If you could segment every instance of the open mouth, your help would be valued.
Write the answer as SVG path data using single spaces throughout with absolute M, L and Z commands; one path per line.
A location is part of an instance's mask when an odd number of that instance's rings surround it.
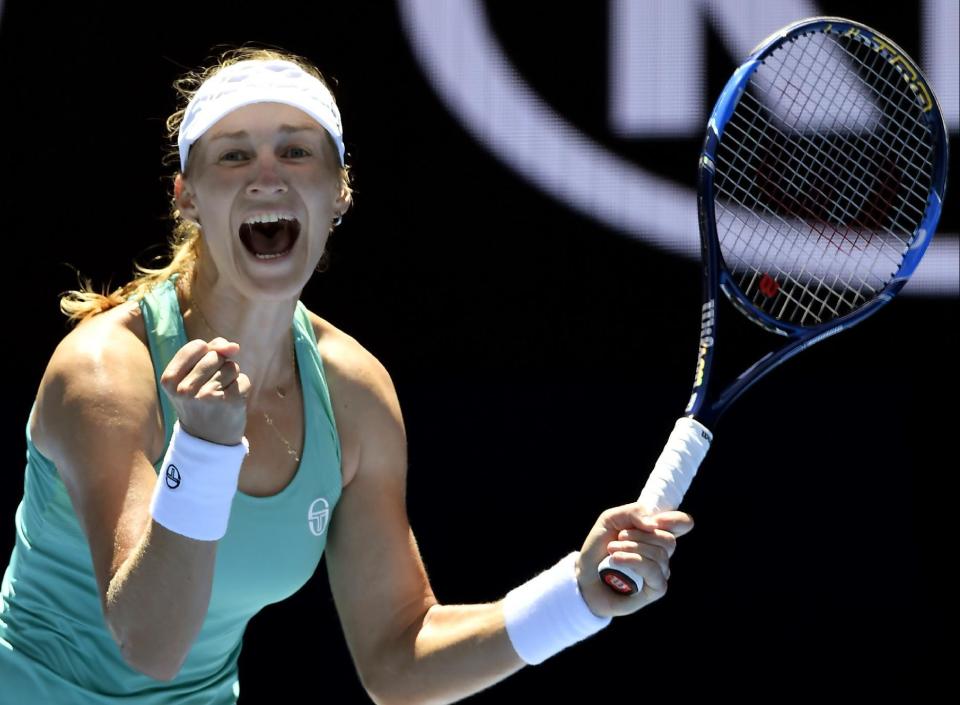
M 299 236 L 301 228 L 298 220 L 281 220 L 275 222 L 253 223 L 245 223 L 240 226 L 239 234 L 242 242 L 248 251 L 258 259 L 264 260 L 277 259 L 289 253 L 293 248 Z

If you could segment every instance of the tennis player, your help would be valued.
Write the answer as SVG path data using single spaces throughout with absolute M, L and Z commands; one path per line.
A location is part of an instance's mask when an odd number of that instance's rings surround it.
M 0 607 L 0 703 L 232 704 L 239 697 L 238 658 L 246 624 L 262 607 L 291 595 L 310 578 L 326 548 L 331 588 L 358 676 L 377 703 L 452 702 L 484 689 L 529 664 L 536 664 L 664 595 L 677 537 L 692 529 L 691 517 L 678 511 L 649 516 L 635 503 L 602 512 L 580 548 L 493 604 L 440 605 L 434 596 L 405 512 L 406 431 L 388 370 L 355 340 L 306 308 L 298 298 L 313 272 L 324 267 L 327 240 L 353 202 L 339 110 L 319 71 L 304 59 L 282 51 L 245 47 L 226 52 L 211 66 L 174 84 L 186 104 L 167 121 L 179 161 L 172 203 L 175 225 L 169 263 L 160 269 L 138 268 L 138 277 L 106 296 L 87 288 L 66 294 L 60 306 L 76 325 L 55 349 L 42 379 L 28 423 L 24 496 L 16 515 L 16 542 L 3 579 Z M 607 554 L 644 577 L 644 591 L 633 597 L 618 596 L 599 581 L 596 567 Z

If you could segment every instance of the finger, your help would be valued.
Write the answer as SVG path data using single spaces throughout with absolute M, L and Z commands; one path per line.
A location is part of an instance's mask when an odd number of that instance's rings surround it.
M 209 350 L 207 342 L 196 338 L 190 341 L 176 352 L 173 358 L 164 371 L 161 377 L 161 384 L 172 394 L 179 384 L 193 369 L 196 364 Z
M 644 579 L 644 590 L 650 589 L 653 593 L 664 593 L 667 588 L 667 579 L 658 561 L 634 553 L 624 552 L 618 552 L 611 555 L 611 561 L 614 567 L 619 566 L 628 567 Z
M 176 388 L 176 393 L 180 395 L 195 396 L 203 388 L 228 360 L 215 351 L 209 350 L 197 361 L 192 370 L 180 381 Z
M 239 366 L 236 362 L 227 360 L 203 385 L 197 393 L 197 397 L 207 396 L 224 397 L 223 390 L 233 384 L 239 375 Z
M 653 513 L 640 502 L 634 502 L 629 504 L 609 509 L 601 515 L 605 520 L 605 528 L 618 530 L 635 528 L 650 530 L 660 528 L 670 531 L 676 535 L 681 535 L 693 528 L 693 519 L 688 513 L 672 510 Z M 679 532 L 674 532 L 672 528 L 677 528 Z
M 190 373 L 186 375 L 176 388 L 177 394 L 186 395 L 196 395 L 199 391 L 228 360 L 215 351 L 211 350 L 202 356 Z
M 669 561 L 668 551 L 664 547 L 647 543 L 628 541 L 610 541 L 607 545 L 607 549 L 610 554 L 621 551 L 626 552 L 639 553 L 647 556 L 665 564 Z
M 632 541 L 640 543 L 648 543 L 659 546 L 666 550 L 668 556 L 672 556 L 676 548 L 676 538 L 669 532 L 659 529 L 657 529 L 652 532 L 639 530 L 621 530 L 616 538 L 621 541 Z
M 248 376 L 240 372 L 236 379 L 229 385 L 224 387 L 224 396 L 230 398 L 240 398 L 245 399 L 248 397 L 251 385 Z
M 605 530 L 616 532 L 626 529 L 644 528 L 652 531 L 657 528 L 657 523 L 648 517 L 649 513 L 644 507 L 637 502 L 608 509 L 601 514 L 600 520 Z
M 213 376 L 211 379 L 216 378 L 222 389 L 233 383 L 238 377 L 240 373 L 239 364 L 232 360 L 227 360 Z
M 192 340 L 178 350 L 164 372 L 161 377 L 161 383 L 172 395 L 183 379 L 187 377 L 201 359 L 213 349 L 227 358 L 235 356 L 239 351 L 239 344 L 230 342 L 222 337 L 218 337 L 209 342 L 199 339 Z
M 658 527 L 668 531 L 676 536 L 681 536 L 689 532 L 694 526 L 693 518 L 689 514 L 678 511 L 668 511 L 649 516 L 654 521 Z
M 238 353 L 240 348 L 239 343 L 229 341 L 222 337 L 217 337 L 208 342 L 208 349 L 216 351 L 225 357 L 230 357 L 234 356 Z
M 601 514 L 600 523 L 605 530 L 616 535 L 625 530 L 645 532 L 650 535 L 658 535 L 657 531 L 665 531 L 673 537 L 687 533 L 692 527 L 692 519 L 685 513 L 672 511 L 649 515 L 645 507 L 638 502 L 606 510 Z M 637 535 L 631 535 L 632 540 L 640 540 Z M 659 534 L 662 538 L 667 539 L 663 534 Z
M 634 542 L 632 541 L 612 541 L 607 544 L 608 554 L 613 555 L 617 553 L 633 553 L 655 561 L 658 563 L 663 574 L 668 578 L 670 574 L 669 561 L 670 557 L 666 549 L 660 546 Z

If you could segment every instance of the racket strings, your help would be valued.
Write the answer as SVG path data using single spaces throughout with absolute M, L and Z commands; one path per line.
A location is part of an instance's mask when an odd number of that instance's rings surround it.
M 817 229 L 821 236 L 826 235 L 830 243 L 842 251 L 845 246 L 857 247 L 859 238 L 851 237 L 849 230 L 840 230 L 832 224 L 837 220 L 844 220 L 848 222 L 866 221 L 867 226 L 876 225 L 877 218 L 863 207 L 863 203 L 851 204 L 852 207 L 843 207 L 843 197 L 831 199 L 831 195 L 828 191 L 816 186 L 815 181 L 811 198 L 806 198 L 798 204 L 794 204 L 793 210 L 802 210 L 809 220 L 813 220 L 832 227 L 832 231 L 823 227 Z M 829 153 L 825 153 L 822 147 L 823 142 L 817 143 L 808 141 L 808 145 L 815 148 L 824 168 L 823 171 L 834 181 L 826 186 L 831 190 L 841 177 L 837 174 L 838 170 L 846 172 L 843 176 L 848 176 L 852 173 L 850 167 L 838 159 L 839 149 L 833 149 L 834 145 L 828 141 Z M 837 91 L 836 87 L 837 81 L 833 74 L 820 84 L 831 86 L 833 93 L 846 96 L 848 103 L 851 92 L 849 86 L 844 86 L 847 90 Z M 790 157 L 787 167 L 792 167 L 797 146 L 795 141 L 785 138 L 781 143 L 792 146 Z M 808 69 L 812 66 L 824 63 L 822 58 L 817 56 L 814 61 L 801 57 L 802 64 Z M 796 180 L 797 172 L 794 167 L 790 180 L 789 188 L 797 188 Z M 843 279 L 842 275 L 834 277 L 833 285 L 828 288 L 835 292 L 837 282 Z M 832 307 L 823 306 L 826 302 L 821 300 L 821 314 L 824 307 L 829 309 L 832 313 L 837 313 Z M 824 212 L 825 208 L 832 200 L 834 207 L 831 212 Z M 857 236 L 863 236 L 863 229 L 855 226 L 854 229 Z M 849 115 L 851 110 L 842 105 L 842 113 Z M 855 120 L 864 123 L 862 115 L 855 115 Z M 869 244 L 870 234 L 868 230 L 865 238 Z M 798 94 L 795 86 L 792 86 L 794 96 Z M 810 188 L 811 184 L 806 182 L 803 187 Z M 837 61 L 827 65 L 838 66 Z M 834 133 L 841 134 L 830 125 Z M 836 206 L 840 206 L 840 213 L 836 212 Z M 779 137 L 786 137 L 781 130 Z M 815 180 L 825 183 L 822 178 Z M 794 112 L 792 103 L 789 108 Z M 855 150 L 862 154 L 864 150 Z M 812 45 L 808 43 L 804 49 Z M 858 289 L 862 293 L 863 286 Z M 821 52 L 824 45 L 820 44 Z M 805 313 L 812 313 L 808 309 Z M 820 101 L 813 105 L 818 106 Z M 785 210 L 791 210 L 789 206 Z M 870 224 L 870 220 L 876 221 Z
M 890 151 L 896 145 L 911 150 L 910 161 L 919 160 L 929 169 L 932 165 L 930 141 L 922 138 L 930 134 L 925 122 L 917 120 L 917 113 L 911 115 L 905 112 L 903 104 L 909 94 L 904 90 L 900 90 L 885 77 L 881 70 L 890 67 L 879 53 L 871 49 L 861 42 L 851 42 L 856 52 L 855 58 L 865 65 L 872 61 L 866 79 L 859 73 L 846 70 L 840 75 L 845 78 L 852 76 L 880 100 L 886 102 L 884 107 L 895 112 L 897 120 L 888 120 L 883 123 L 884 132 L 879 135 L 876 129 L 862 135 L 870 144 L 868 149 L 859 149 L 857 145 L 847 140 L 844 131 L 835 129 L 831 124 L 831 137 L 839 138 L 847 148 L 854 148 L 858 165 L 866 158 L 871 168 L 880 170 L 890 175 Z M 832 67 L 829 81 L 821 81 L 819 85 L 832 85 L 839 69 L 845 65 L 839 62 L 826 63 L 819 55 L 816 59 L 821 65 L 827 65 Z M 900 136 L 908 127 L 919 128 L 922 136 L 907 140 Z M 846 90 L 846 100 L 851 103 L 856 91 Z M 902 149 L 897 155 L 897 163 L 906 163 Z M 862 101 L 859 106 L 861 115 L 865 108 L 874 106 Z M 847 175 L 858 179 L 864 185 L 858 174 L 848 171 Z M 806 42 L 802 47 L 805 54 L 812 43 Z M 883 81 L 882 92 L 877 91 L 877 81 Z M 874 155 L 883 152 L 881 161 L 875 160 Z M 924 147 L 925 154 L 918 153 L 918 146 Z M 921 216 L 923 211 L 922 208 L 916 210 L 916 216 Z M 821 89 L 818 97 L 822 99 L 826 97 Z M 890 99 L 894 95 L 898 101 L 895 105 Z M 821 51 L 828 44 L 820 43 Z M 896 129 L 895 133 L 890 133 L 890 128 Z M 930 187 L 927 183 L 924 192 Z M 891 149 L 884 150 L 885 145 Z
M 806 176 L 792 165 L 781 158 L 779 166 L 784 166 L 786 171 L 790 173 L 790 187 L 797 188 L 796 178 L 804 182 L 801 186 L 815 193 L 820 201 L 825 202 L 829 197 L 827 193 L 808 180 Z M 795 202 L 784 210 L 804 211 L 811 219 L 815 218 L 829 225 L 831 216 L 824 216 L 818 213 L 810 205 L 811 198 L 802 203 L 794 198 Z M 761 190 L 754 179 L 745 186 L 739 182 L 735 185 L 747 194 L 753 192 L 754 205 L 758 206 L 759 197 L 755 193 Z M 808 246 L 799 250 L 792 270 L 787 267 L 786 271 L 796 271 L 801 258 L 808 258 L 815 254 Z M 892 251 L 889 256 L 891 266 L 895 268 L 900 262 L 901 249 L 897 248 Z M 849 237 L 848 233 L 834 230 L 834 234 L 839 234 L 845 243 L 857 248 L 857 242 Z M 841 215 L 851 221 L 856 217 L 850 208 L 840 208 Z M 827 287 L 832 295 L 838 297 L 842 296 L 835 289 L 836 282 L 840 277 L 835 277 L 834 286 Z M 778 215 L 781 225 L 796 230 L 793 224 Z M 759 253 L 762 260 L 770 260 L 770 255 L 769 248 Z M 818 292 L 813 292 L 813 298 L 825 306 L 827 301 L 820 297 Z M 776 241 L 775 238 L 767 238 L 763 241 L 769 246 Z M 837 245 L 830 232 L 826 232 L 832 245 Z M 740 224 L 741 228 L 751 226 L 748 222 L 741 220 Z M 804 272 L 801 267 L 796 278 L 801 279 Z M 830 312 L 836 316 L 839 312 L 834 309 L 830 308 Z M 825 168 L 827 172 L 832 172 L 827 161 Z M 825 231 L 820 228 L 818 237 L 823 236 Z M 862 229 L 856 229 L 857 235 L 863 235 Z M 752 151 L 751 156 L 757 158 L 756 151 Z M 828 252 L 822 252 L 821 261 Z M 842 204 L 843 199 L 838 199 L 837 204 Z M 751 273 L 748 269 L 748 273 L 757 274 L 756 269 Z M 762 189 L 769 195 L 769 189 Z M 759 110 L 754 113 L 759 116 Z M 867 218 L 875 221 L 877 218 Z M 826 285 L 825 279 L 821 284 Z M 881 254 L 879 248 L 876 253 Z M 866 283 L 861 279 L 862 285 Z M 741 172 L 742 176 L 747 172 Z M 907 244 L 901 240 L 901 244 Z M 843 249 L 839 245 L 837 249 Z M 741 287 L 744 281 L 740 281 Z M 850 303 L 854 305 L 856 300 Z M 751 205 L 748 200 L 747 205 Z M 874 291 L 870 291 L 871 296 Z
M 811 216 L 822 222 L 831 222 L 827 219 L 831 216 L 820 213 L 818 213 L 810 206 L 810 202 L 815 199 L 807 199 L 807 202 L 799 205 L 806 210 L 806 215 L 810 218 Z M 855 240 L 849 237 L 848 233 L 840 232 L 840 234 L 846 242 L 855 244 Z M 822 189 L 819 194 L 815 194 L 819 200 L 823 201 L 827 199 L 827 194 Z M 846 209 L 846 218 L 849 220 L 855 217 L 850 211 L 849 209 Z M 821 159 L 824 159 L 824 163 L 829 167 L 830 165 L 829 155 L 825 155 L 829 158 L 825 159 L 824 156 L 821 152 Z M 831 243 L 836 245 L 837 241 L 833 238 L 833 234 L 828 232 L 829 237 Z M 832 171 L 835 176 L 837 172 L 833 169 L 828 169 L 828 171 Z M 832 307 L 828 307 L 831 311 L 836 312 Z M 821 300 L 821 304 L 825 304 L 827 302 Z M 836 162 L 835 156 L 832 161 Z M 835 287 L 828 287 L 832 290 Z M 791 180 L 795 180 L 795 176 Z M 821 233 L 824 232 L 821 228 Z M 840 248 L 842 250 L 842 244 Z M 863 209 L 861 209 L 862 214 Z
M 776 262 L 777 252 L 771 252 L 777 237 L 777 229 L 765 219 L 761 218 L 755 222 L 749 218 L 749 214 L 742 216 L 738 210 L 730 209 L 724 214 L 737 221 L 740 229 L 733 231 L 731 222 L 726 223 L 740 242 L 751 242 L 749 238 L 743 237 L 743 232 L 756 236 L 755 228 L 760 227 L 773 232 L 767 233 L 758 241 L 750 259 L 774 265 L 765 267 L 763 272 L 759 266 L 747 266 L 747 255 L 737 252 L 735 248 L 727 247 L 725 251 L 727 259 L 731 259 L 731 253 L 738 261 L 744 274 L 738 285 L 744 290 L 756 290 L 757 278 L 759 274 L 768 275 L 772 269 L 782 276 L 777 278 L 788 284 L 795 280 L 803 280 L 806 267 L 800 264 L 800 260 L 806 261 L 818 254 L 812 248 L 812 240 L 808 237 L 803 237 L 803 232 L 797 229 L 796 225 L 779 213 L 771 213 L 779 221 L 778 226 L 795 231 L 800 245 L 791 266 Z M 811 304 L 820 303 L 820 313 L 825 307 L 834 315 L 839 315 L 839 311 L 828 304 L 826 294 L 820 290 L 826 288 L 831 296 L 841 300 L 844 295 L 822 279 L 815 290 L 806 290 L 809 300 L 805 306 L 801 306 L 791 295 L 790 286 L 781 289 L 782 295 L 776 298 L 782 299 L 781 310 L 777 313 L 782 319 L 785 305 L 794 303 L 803 308 L 807 315 L 812 315 Z M 760 199 L 756 194 L 762 190 L 753 178 L 746 186 L 741 183 L 735 184 L 736 188 L 742 189 L 745 196 L 752 193 L 752 197 L 743 198 L 744 204 L 749 207 L 762 207 Z M 791 206 L 796 211 L 805 210 L 811 219 L 819 216 L 806 205 L 798 201 Z M 718 190 L 731 196 L 736 195 L 722 186 Z M 761 305 L 769 303 L 769 296 L 757 302 Z M 823 236 L 822 228 L 818 233 L 818 237 Z M 794 178 L 798 175 L 794 169 Z
M 825 199 L 829 195 L 815 182 L 810 180 L 804 171 L 798 170 L 793 162 L 798 153 L 801 159 L 810 156 L 809 151 L 815 151 L 823 159 L 821 166 L 823 172 L 836 179 L 847 194 L 847 201 L 859 193 L 856 186 L 870 193 L 872 189 L 863 176 L 868 168 L 889 175 L 890 167 L 885 168 L 873 158 L 871 152 L 881 152 L 881 146 L 872 146 L 868 149 L 860 149 L 840 133 L 834 133 L 838 139 L 826 140 L 817 140 L 802 134 L 798 140 L 772 125 L 767 126 L 776 134 L 773 142 L 779 141 L 782 149 L 775 151 L 773 156 L 759 156 L 756 147 L 751 150 L 749 136 L 752 129 L 756 129 L 755 120 L 744 128 L 733 121 L 727 128 L 741 128 L 741 140 L 737 143 L 739 149 L 748 149 L 753 160 L 760 161 L 765 160 L 776 161 L 775 166 L 785 166 L 794 178 L 800 178 L 803 186 L 813 192 L 819 191 L 819 196 Z M 752 113 L 755 119 L 762 118 L 763 110 L 757 99 L 747 94 L 740 113 Z M 838 143 L 853 150 L 856 159 L 852 168 L 848 162 L 849 157 L 844 158 Z M 906 206 L 914 210 L 914 217 L 920 217 L 923 211 L 913 203 L 905 202 Z M 786 160 L 777 152 L 786 152 L 785 146 L 793 146 L 793 151 Z M 843 215 L 851 219 L 852 215 L 850 210 L 844 210 Z M 870 135 L 871 141 L 877 142 L 877 135 Z M 843 173 L 839 173 L 833 166 L 838 167 Z M 729 143 L 724 143 L 724 147 L 730 148 Z M 894 193 L 888 186 L 887 193 Z M 922 195 L 913 190 L 916 197 Z M 738 152 L 735 157 L 743 157 Z M 830 151 L 824 153 L 824 147 Z M 865 158 L 869 163 L 863 164 Z M 931 164 L 928 157 L 926 163 Z
M 744 294 L 759 308 L 780 320 L 809 326 L 842 316 L 873 298 L 894 275 L 923 215 L 932 180 L 932 139 L 917 100 L 904 77 L 875 47 L 854 37 L 815 33 L 803 36 L 771 54 L 753 76 L 724 131 L 717 154 L 716 215 L 723 257 Z

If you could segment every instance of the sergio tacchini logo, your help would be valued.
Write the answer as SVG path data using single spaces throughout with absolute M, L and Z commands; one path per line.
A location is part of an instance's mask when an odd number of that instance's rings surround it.
M 165 477 L 166 485 L 171 489 L 175 489 L 179 487 L 181 483 L 181 476 L 178 469 L 175 465 L 171 464 L 166 468 Z
M 308 525 L 313 535 L 318 536 L 322 535 L 329 521 L 329 504 L 326 499 L 321 497 L 314 500 L 309 507 L 307 516 L 308 520 Z

